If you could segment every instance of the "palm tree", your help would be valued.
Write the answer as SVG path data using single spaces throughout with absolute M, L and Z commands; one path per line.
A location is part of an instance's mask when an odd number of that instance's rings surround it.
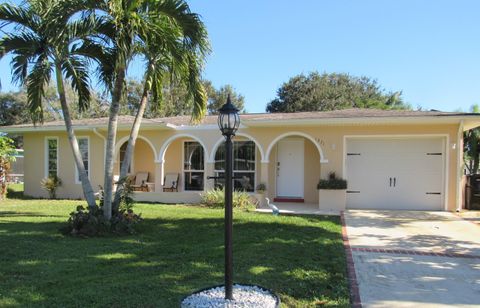
M 113 0 L 97 5 L 96 9 L 102 9 L 109 20 L 105 25 L 104 30 L 105 37 L 110 37 L 110 48 L 104 48 L 105 54 L 98 60 L 101 79 L 111 91 L 112 101 L 110 108 L 107 136 L 105 171 L 104 217 L 109 220 L 112 214 L 113 162 L 119 110 L 121 102 L 125 95 L 125 86 L 126 70 L 130 61 L 140 52 L 148 50 L 150 54 L 145 53 L 147 60 L 146 85 L 143 97 L 131 133 L 127 150 L 131 153 L 126 155 L 131 157 L 133 148 L 150 92 L 157 98 L 161 91 L 161 83 L 163 72 L 170 71 L 181 72 L 188 71 L 188 84 L 191 88 L 194 104 L 194 119 L 198 120 L 205 114 L 206 106 L 205 94 L 200 83 L 200 70 L 204 55 L 208 49 L 205 29 L 198 16 L 190 12 L 189 6 L 182 0 L 166 0 L 162 1 L 146 0 Z M 127 173 L 129 160 L 127 160 L 127 166 L 123 168 L 123 176 Z
M 81 39 L 88 36 L 101 24 L 95 14 L 89 14 L 74 20 L 69 20 L 77 11 L 80 1 L 54 0 L 47 1 L 33 0 L 28 0 L 20 6 L 4 3 L 0 5 L 0 27 L 3 28 L 7 25 L 15 26 L 0 41 L 0 59 L 7 54 L 13 54 L 12 67 L 13 80 L 22 86 L 27 86 L 27 98 L 30 112 L 34 122 L 43 122 L 43 100 L 45 96 L 45 89 L 54 73 L 56 84 L 69 141 L 82 185 L 83 192 L 89 207 L 91 208 L 96 206 L 94 193 L 84 165 L 72 123 L 70 112 L 65 93 L 65 80 L 69 81 L 72 87 L 78 96 L 78 107 L 81 112 L 88 108 L 90 99 L 88 65 L 88 61 L 80 51 Z
M 133 152 L 143 116 L 147 106 L 150 95 L 153 99 L 151 109 L 162 108 L 162 95 L 165 79 L 169 78 L 171 82 L 176 82 L 184 84 L 187 90 L 187 93 L 193 101 L 193 116 L 199 117 L 205 114 L 207 98 L 203 84 L 200 78 L 200 71 L 203 60 L 204 53 L 197 54 L 197 50 L 189 48 L 182 43 L 178 44 L 173 51 L 162 49 L 158 41 L 145 44 L 140 50 L 146 60 L 143 92 L 134 122 L 130 131 L 127 147 L 120 171 L 120 178 L 125 180 L 132 158 Z M 114 212 L 118 209 L 121 192 L 123 186 L 118 184 L 113 205 Z M 206 40 L 202 43 L 207 44 Z

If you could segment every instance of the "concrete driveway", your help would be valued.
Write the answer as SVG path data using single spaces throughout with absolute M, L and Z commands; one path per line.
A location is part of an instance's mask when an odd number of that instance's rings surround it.
M 351 211 L 344 212 L 347 235 L 352 254 L 362 307 L 480 307 L 480 226 L 462 219 L 454 214 L 445 212 L 389 211 Z

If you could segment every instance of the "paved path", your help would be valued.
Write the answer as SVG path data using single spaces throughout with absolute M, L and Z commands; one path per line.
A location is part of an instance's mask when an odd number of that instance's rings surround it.
M 480 307 L 480 226 L 464 220 L 454 214 L 445 212 L 387 211 L 348 211 L 344 213 L 345 228 L 352 257 L 362 307 Z

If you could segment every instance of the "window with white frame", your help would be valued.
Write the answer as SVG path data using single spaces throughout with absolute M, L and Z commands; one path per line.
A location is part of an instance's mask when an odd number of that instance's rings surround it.
M 204 150 L 202 146 L 199 142 L 193 141 L 184 141 L 184 163 L 183 167 L 184 179 L 184 191 L 200 191 L 204 189 Z
M 84 166 L 88 177 L 89 177 L 89 139 L 86 137 L 80 137 L 79 139 L 78 137 L 78 142 L 79 148 Z M 77 182 L 80 182 L 80 178 L 79 173 L 77 168 Z
M 46 177 L 57 176 L 58 174 L 58 139 L 56 138 L 47 138 L 46 141 L 46 169 L 45 167 L 46 173 Z
M 255 143 L 252 141 L 233 141 L 233 165 L 234 187 L 235 190 L 240 190 L 249 192 L 253 192 L 255 187 L 256 157 L 256 152 Z M 215 187 L 220 188 L 224 186 L 225 180 L 224 182 L 225 158 L 225 143 L 223 143 L 217 150 L 215 157 L 215 171 L 217 178 L 215 182 Z

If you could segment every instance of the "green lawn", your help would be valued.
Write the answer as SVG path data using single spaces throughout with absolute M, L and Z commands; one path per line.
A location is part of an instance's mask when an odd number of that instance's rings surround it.
M 63 236 L 58 231 L 67 216 L 81 201 L 58 201 L 9 199 L 0 203 L 0 306 L 46 306 L 50 307 L 67 306 L 85 307 L 96 306 L 131 307 L 177 307 L 182 297 L 197 289 L 223 283 L 223 211 L 190 206 L 170 205 L 138 204 L 136 209 L 145 219 L 138 235 L 123 237 L 111 237 L 84 239 Z M 349 306 L 345 259 L 341 236 L 341 227 L 338 218 L 305 216 L 301 217 L 234 212 L 234 282 L 258 284 L 271 289 L 279 294 L 284 307 Z

